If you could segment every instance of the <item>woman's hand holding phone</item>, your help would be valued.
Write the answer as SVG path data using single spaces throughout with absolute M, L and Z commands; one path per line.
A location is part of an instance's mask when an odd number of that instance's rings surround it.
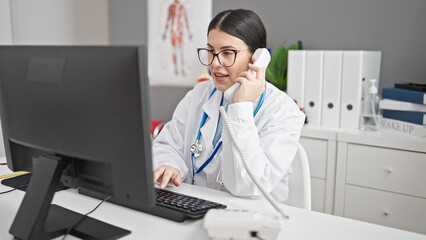
M 234 102 L 253 102 L 257 100 L 262 94 L 265 90 L 265 75 L 266 67 L 259 67 L 249 63 L 249 70 L 242 73 L 235 81 L 240 84 L 238 91 L 236 91 L 234 98 Z M 254 71 L 257 74 L 253 74 Z
M 269 51 L 265 48 L 259 48 L 253 53 L 252 59 L 254 63 L 249 65 L 249 71 L 241 73 L 240 77 L 235 80 L 236 83 L 224 92 L 224 95 L 227 100 L 232 103 L 235 102 L 242 102 L 251 101 L 252 98 L 258 94 L 255 93 L 260 91 L 260 95 L 257 96 L 252 102 L 253 102 L 262 94 L 264 90 L 265 72 L 266 68 L 270 61 L 271 57 Z M 241 84 L 245 84 L 244 88 L 242 89 L 241 94 L 239 89 Z M 257 84 L 262 84 L 261 89 L 255 89 Z M 250 84 L 246 81 L 255 81 Z

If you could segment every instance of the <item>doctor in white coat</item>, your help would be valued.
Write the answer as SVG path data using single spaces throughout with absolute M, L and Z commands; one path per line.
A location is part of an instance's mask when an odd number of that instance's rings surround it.
M 182 181 L 205 187 L 227 191 L 236 196 L 255 197 L 262 195 L 245 170 L 238 153 L 227 135 L 222 137 L 223 125 L 218 106 L 225 105 L 233 129 L 247 156 L 247 161 L 255 176 L 277 201 L 284 202 L 288 197 L 288 177 L 291 172 L 291 163 L 297 151 L 299 139 L 305 116 L 290 97 L 265 81 L 265 68 L 253 66 L 251 58 L 256 48 L 266 48 L 266 31 L 258 15 L 249 10 L 238 9 L 222 11 L 209 23 L 207 47 L 198 49 L 200 62 L 209 67 L 213 80 L 197 84 L 181 101 L 176 108 L 171 121 L 166 124 L 153 143 L 154 182 L 159 182 L 162 189 L 169 183 L 179 186 Z M 223 97 L 223 92 L 238 81 L 241 85 L 234 98 L 234 103 L 228 103 Z M 248 70 L 256 71 L 255 78 Z

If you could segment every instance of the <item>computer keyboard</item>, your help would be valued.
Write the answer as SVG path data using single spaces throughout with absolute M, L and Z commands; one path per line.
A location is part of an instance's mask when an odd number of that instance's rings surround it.
M 206 214 L 209 209 L 218 208 L 226 208 L 226 205 L 195 197 L 187 195 L 177 193 L 163 189 L 155 188 L 157 196 L 157 206 L 162 207 L 168 208 L 171 212 L 175 211 L 178 216 L 180 212 L 185 216 L 182 216 L 183 220 L 190 218 L 201 218 Z M 168 219 L 178 221 L 178 220 L 168 218 Z
M 209 209 L 218 208 L 226 208 L 227 206 L 222 204 L 191 196 L 163 189 L 155 188 L 155 190 L 157 197 L 157 203 L 153 207 L 145 208 L 138 208 L 137 210 L 156 216 L 170 220 L 178 222 L 182 222 L 188 219 L 193 219 L 202 218 L 206 214 Z M 98 194 L 92 191 L 83 188 L 79 188 L 78 191 L 81 194 L 93 197 L 99 199 L 103 199 L 106 197 Z M 114 202 L 111 198 L 109 201 Z

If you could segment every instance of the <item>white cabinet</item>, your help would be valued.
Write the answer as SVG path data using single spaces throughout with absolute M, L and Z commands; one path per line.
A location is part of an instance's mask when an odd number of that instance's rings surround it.
M 312 209 L 318 211 L 378 224 L 426 234 L 426 138 L 412 137 L 390 132 L 368 132 L 357 130 L 348 130 L 305 125 L 303 128 L 300 141 L 304 147 L 308 156 L 311 174 Z
M 426 234 L 426 138 L 421 138 L 404 136 L 381 132 L 346 131 L 340 130 L 337 136 L 338 147 L 337 152 L 335 196 L 334 214 L 350 218 Z
M 336 141 L 337 137 L 336 130 L 332 129 L 317 127 L 310 127 L 306 126 L 302 129 L 302 133 L 300 141 L 304 148 L 307 154 L 309 162 L 311 177 L 312 208 L 312 210 L 326 213 L 333 214 L 334 190 L 335 169 L 336 157 L 336 151 L 337 145 Z
M 391 192 L 396 192 L 426 198 L 426 161 L 424 153 L 415 152 L 378 147 L 353 144 L 348 144 L 346 183 L 350 184 L 379 189 L 385 190 Z
M 346 185 L 345 198 L 345 204 L 343 216 L 364 221 L 388 226 L 421 233 L 426 234 L 426 219 L 425 215 L 426 203 L 426 199 L 422 198 L 414 197 L 408 195 L 373 189 L 366 187 L 361 187 L 351 184 Z

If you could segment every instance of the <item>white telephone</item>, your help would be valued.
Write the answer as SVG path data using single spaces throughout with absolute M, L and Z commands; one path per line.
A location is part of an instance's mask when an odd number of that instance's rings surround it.
M 236 240 L 261 239 L 269 239 L 267 240 L 277 239 L 281 231 L 285 226 L 285 224 L 280 217 L 280 215 L 274 212 L 268 212 L 248 210 L 228 209 L 210 209 L 204 217 L 204 226 L 207 231 L 208 236 L 212 239 L 232 239 Z
M 227 137 L 231 139 L 227 142 L 231 142 L 238 152 L 243 165 L 247 173 L 259 190 L 275 209 L 277 213 L 269 213 L 244 210 L 218 210 L 212 209 L 207 212 L 204 219 L 204 225 L 209 236 L 213 239 L 231 239 L 240 240 L 260 238 L 265 239 L 276 239 L 283 227 L 283 220 L 290 218 L 281 208 L 269 193 L 265 189 L 260 182 L 254 175 L 247 162 L 245 151 L 241 144 L 238 140 L 225 110 L 224 106 L 220 106 L 219 110 L 223 119 L 224 127 L 223 143 Z M 255 66 L 266 67 L 269 63 L 271 58 L 268 50 L 264 48 L 255 51 L 252 58 Z M 228 101 L 233 102 L 235 94 L 240 84 L 236 83 L 223 93 L 225 97 Z M 229 159 L 226 155 L 230 153 L 224 150 L 223 155 L 224 159 Z
M 253 63 L 254 66 L 263 67 L 267 67 L 270 61 L 271 57 L 269 51 L 265 48 L 258 48 L 254 53 L 252 57 Z M 240 85 L 239 83 L 236 83 L 233 85 L 224 92 L 224 97 L 231 103 L 233 103 L 235 94 L 236 94 Z M 250 70 L 255 77 L 257 73 L 251 70 Z

